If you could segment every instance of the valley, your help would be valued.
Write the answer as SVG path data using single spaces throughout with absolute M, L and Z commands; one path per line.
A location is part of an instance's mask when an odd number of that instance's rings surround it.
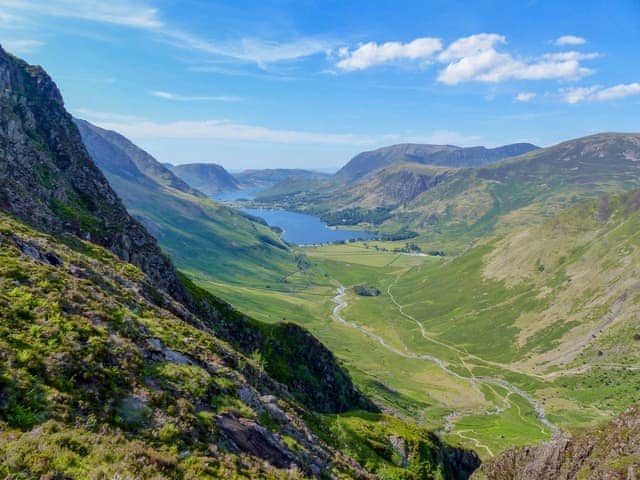
M 631 56 L 618 46 L 637 44 L 637 7 L 590 2 L 582 10 L 549 3 L 374 2 L 364 10 L 355 2 L 203 2 L 29 0 L 0 3 L 0 454 L 0 479 L 22 480 L 634 480 L 640 475 L 640 142 L 636 109 L 640 88 Z
M 632 339 L 638 300 L 621 292 L 628 287 L 621 284 L 618 294 L 592 284 L 591 297 L 578 295 L 580 280 L 605 259 L 603 246 L 614 241 L 625 252 L 605 260 L 610 270 L 616 261 L 628 262 L 630 251 L 636 255 L 634 228 L 638 221 L 632 195 L 611 198 L 605 223 L 601 218 L 602 202 L 585 200 L 529 227 L 510 228 L 453 256 L 406 253 L 407 242 L 370 241 L 297 248 L 311 262 L 294 289 L 289 283 L 238 289 L 200 279 L 201 284 L 266 322 L 287 318 L 307 327 L 335 352 L 364 391 L 397 414 L 416 419 L 430 429 L 440 430 L 448 441 L 476 449 L 486 459 L 510 447 L 548 440 L 557 429 L 570 429 L 595 424 L 640 399 L 637 388 L 639 360 Z M 566 296 L 576 299 L 571 310 L 583 320 L 568 319 L 554 324 L 527 324 L 527 318 L 541 318 L 566 309 Z M 352 291 L 356 285 L 373 285 L 381 292 L 377 297 L 359 296 Z M 435 249 L 429 232 L 412 240 L 423 252 Z M 537 236 L 547 241 L 538 253 L 524 237 Z M 634 272 L 626 270 L 623 276 L 635 283 Z M 619 321 L 620 308 L 631 322 Z M 624 298 L 625 308 L 615 306 L 616 299 Z M 570 274 L 573 285 L 566 283 Z

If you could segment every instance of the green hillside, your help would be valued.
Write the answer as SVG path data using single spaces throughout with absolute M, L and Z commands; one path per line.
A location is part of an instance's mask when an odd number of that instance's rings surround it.
M 117 133 L 108 131 L 82 121 L 78 122 L 83 139 L 95 162 L 101 169 L 132 215 L 142 222 L 180 269 L 197 278 L 202 277 L 233 283 L 264 284 L 280 282 L 298 271 L 295 254 L 267 226 L 234 210 L 214 202 L 193 190 L 157 161 Z M 147 175 L 137 159 L 142 157 L 146 159 L 146 165 L 153 164 L 156 172 L 162 172 L 164 179 L 171 177 L 171 181 L 157 182 L 158 174 L 154 176 Z
M 171 171 L 177 176 L 195 188 L 209 196 L 222 192 L 237 190 L 241 187 L 236 179 L 220 165 L 209 163 L 192 163 L 190 164 L 183 164 L 170 167 Z
M 158 303 L 151 302 L 140 293 L 148 289 L 144 273 L 105 250 L 71 236 L 57 238 L 39 233 L 1 213 L 0 218 L 0 405 L 0 477 L 5 478 L 163 478 L 184 479 L 207 478 L 307 478 L 330 474 L 350 478 L 365 478 L 376 471 L 388 478 L 465 478 L 478 465 L 472 454 L 452 450 L 430 433 L 384 415 L 353 412 L 339 416 L 315 414 L 265 373 L 264 365 L 268 358 L 257 353 L 248 358 L 233 350 L 198 320 L 181 318 L 161 291 L 153 293 Z M 412 453 L 405 459 L 396 453 L 388 437 L 400 438 Z
M 640 400 L 637 335 L 640 330 L 640 299 L 638 295 L 640 210 L 640 195 L 635 191 L 580 203 L 525 226 L 511 226 L 455 257 L 413 256 L 398 251 L 406 242 L 374 242 L 304 248 L 313 269 L 324 273 L 309 289 L 292 294 L 248 287 L 217 287 L 220 295 L 266 322 L 285 317 L 310 329 L 343 360 L 361 388 L 378 402 L 434 428 L 441 428 L 449 440 L 474 448 L 486 459 L 513 445 L 523 445 L 549 438 L 554 428 L 576 428 L 608 418 Z M 360 285 L 375 287 L 382 293 L 376 297 L 359 296 L 350 288 Z M 338 284 L 346 289 L 336 297 Z

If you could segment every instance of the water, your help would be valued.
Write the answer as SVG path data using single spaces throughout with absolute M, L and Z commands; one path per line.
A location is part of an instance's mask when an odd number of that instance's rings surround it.
M 339 241 L 345 241 L 353 239 L 368 239 L 375 238 L 374 234 L 361 230 L 339 230 L 331 228 L 317 217 L 310 215 L 281 210 L 255 209 L 242 209 L 242 211 L 251 215 L 262 218 L 271 226 L 275 226 L 279 227 L 283 230 L 282 237 L 288 242 L 300 245 L 306 245 L 328 243 Z

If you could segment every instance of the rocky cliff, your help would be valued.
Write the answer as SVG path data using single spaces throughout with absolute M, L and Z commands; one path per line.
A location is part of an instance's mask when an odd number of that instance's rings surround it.
M 100 171 L 90 159 L 71 117 L 65 109 L 61 95 L 54 82 L 41 67 L 29 65 L 0 49 L 0 184 L 0 207 L 40 230 L 55 233 L 70 232 L 109 249 L 123 259 L 141 268 L 155 286 L 182 300 L 186 299 L 184 290 L 171 263 L 161 252 L 154 239 L 127 211 Z

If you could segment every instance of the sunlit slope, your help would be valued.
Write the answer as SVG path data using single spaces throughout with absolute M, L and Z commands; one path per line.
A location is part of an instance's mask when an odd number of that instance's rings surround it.
M 640 377 L 640 323 L 640 249 L 640 193 L 632 192 L 586 201 L 541 218 L 527 227 L 515 224 L 456 257 L 419 257 L 388 251 L 403 242 L 374 242 L 304 249 L 311 263 L 309 270 L 320 273 L 305 291 L 288 292 L 249 287 L 220 289 L 221 296 L 264 320 L 275 321 L 284 317 L 310 329 L 344 361 L 360 387 L 375 399 L 428 425 L 449 429 L 447 438 L 475 448 L 486 458 L 513 445 L 529 444 L 551 436 L 553 427 L 572 428 L 609 418 L 640 399 L 637 388 Z M 374 286 L 381 292 L 378 297 L 357 296 L 352 287 L 359 285 Z M 345 287 L 344 295 L 337 297 L 337 286 Z
M 174 260 L 178 267 L 195 277 L 203 277 L 231 282 L 256 283 L 262 284 L 281 280 L 297 271 L 295 255 L 267 226 L 232 209 L 213 202 L 188 186 L 152 157 L 115 132 L 105 130 L 83 121 L 76 121 L 84 141 L 95 162 L 99 166 L 130 212 L 142 222 Z M 155 174 L 148 175 L 151 163 Z M 145 164 L 140 164 L 140 158 L 145 160 Z
M 477 357 L 470 359 L 480 367 L 489 369 L 502 365 L 518 374 L 524 374 L 543 382 L 535 388 L 549 389 L 546 394 L 566 399 L 563 404 L 556 399 L 557 409 L 618 411 L 640 397 L 629 381 L 637 376 L 635 367 L 640 363 L 637 333 L 640 329 L 640 249 L 640 194 L 634 192 L 585 203 L 556 214 L 540 225 L 516 229 L 503 238 L 475 247 L 463 255 L 436 268 L 411 272 L 400 279 L 392 291 L 406 312 L 420 321 L 427 334 Z M 417 348 L 423 339 L 408 337 L 404 340 Z

